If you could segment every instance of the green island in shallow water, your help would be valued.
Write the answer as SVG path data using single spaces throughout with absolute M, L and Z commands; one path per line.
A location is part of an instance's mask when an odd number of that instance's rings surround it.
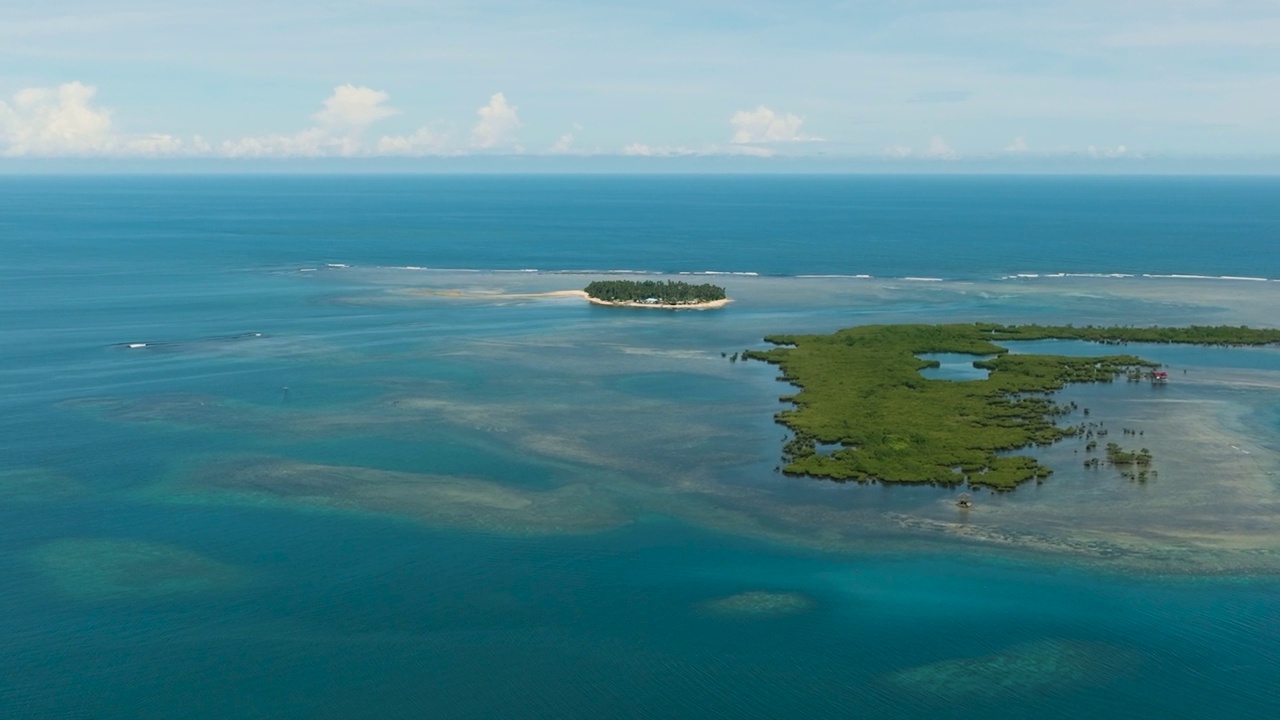
M 651 307 L 672 309 L 721 307 L 730 302 L 723 287 L 710 284 L 694 284 L 678 281 L 658 281 L 611 280 L 591 282 L 583 291 L 589 300 L 598 304 L 638 307 Z
M 860 326 L 825 335 L 772 335 L 764 340 L 779 347 L 743 355 L 780 366 L 783 380 L 801 388 L 799 393 L 780 398 L 795 405 L 775 417 L 796 435 L 785 445 L 783 473 L 828 479 L 974 486 L 1007 491 L 1026 481 L 1045 478 L 1053 472 L 1032 457 L 1002 454 L 1035 445 L 1048 445 L 1082 431 L 1078 426 L 1058 426 L 1053 420 L 1074 410 L 1057 404 L 1049 396 L 1069 383 L 1110 382 L 1122 375 L 1137 377 L 1154 372 L 1157 364 L 1129 354 L 1082 357 L 1011 353 L 997 342 L 1053 339 L 1082 340 L 1114 345 L 1130 342 L 1239 346 L 1280 344 L 1280 330 L 1222 326 L 1155 328 L 974 324 L 917 324 Z M 995 357 L 976 361 L 974 366 L 990 371 L 987 379 L 956 381 L 924 378 L 919 370 L 940 365 L 918 354 L 953 353 Z M 1111 458 L 1150 463 L 1149 453 L 1125 453 L 1116 446 Z

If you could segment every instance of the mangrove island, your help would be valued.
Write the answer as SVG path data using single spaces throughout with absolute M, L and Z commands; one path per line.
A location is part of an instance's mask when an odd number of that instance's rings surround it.
M 784 448 L 784 474 L 828 479 L 975 486 L 1007 491 L 1026 481 L 1045 478 L 1053 472 L 1031 457 L 1004 454 L 1034 445 L 1048 445 L 1082 432 L 1083 426 L 1058 426 L 1053 419 L 1070 414 L 1076 408 L 1056 404 L 1049 396 L 1069 383 L 1112 382 L 1117 376 L 1155 375 L 1156 364 L 1128 354 L 1081 357 L 1011 353 L 996 342 L 1049 339 L 1087 340 L 1113 346 L 1131 342 L 1242 346 L 1280 344 L 1280 330 L 1225 326 L 1168 328 L 1088 327 L 978 324 L 917 324 L 857 326 L 826 335 L 772 335 L 764 340 L 779 347 L 743 354 L 781 367 L 781 379 L 800 388 L 800 393 L 780 398 L 795 405 L 774 417 L 795 434 Z M 988 357 L 973 364 L 990 372 L 987 379 L 957 381 L 925 378 L 919 371 L 939 364 L 916 356 L 931 353 L 957 353 Z M 1112 463 L 1147 466 L 1150 455 L 1123 453 L 1118 447 L 1110 452 Z
M 674 309 L 721 307 L 729 302 L 724 288 L 710 284 L 693 284 L 677 281 L 657 281 L 612 280 L 591 282 L 584 290 L 588 300 L 596 304 Z

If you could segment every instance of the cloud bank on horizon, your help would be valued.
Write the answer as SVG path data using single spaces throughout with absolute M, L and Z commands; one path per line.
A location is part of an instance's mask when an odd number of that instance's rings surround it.
M 51 88 L 25 88 L 14 95 L 11 102 L 0 101 L 0 146 L 8 157 L 204 157 L 247 158 L 406 157 L 465 155 L 474 152 L 526 153 L 515 137 L 521 123 L 517 110 L 500 91 L 474 112 L 478 118 L 466 138 L 459 138 L 454 131 L 423 126 L 406 135 L 377 135 L 369 130 L 379 121 L 401 113 L 389 104 L 389 93 L 362 86 L 338 85 L 322 103 L 322 109 L 311 115 L 312 125 L 292 133 L 240 137 L 213 145 L 200 136 L 184 139 L 166 134 L 129 135 L 113 127 L 112 112 L 94 103 L 97 88 L 75 81 Z M 794 114 L 780 114 L 762 105 L 753 110 L 735 112 L 729 120 L 734 132 L 729 146 L 712 145 L 700 149 L 630 144 L 617 151 L 623 155 L 660 156 L 714 154 L 773 156 L 770 144 L 822 140 L 802 133 L 803 120 Z M 560 135 L 543 154 L 574 154 L 573 142 L 584 127 L 575 122 L 571 130 Z
M 117 0 L 110 8 L 85 0 L 53 4 L 16 0 L 0 16 L 0 155 L 15 158 L 330 158 L 488 155 L 842 157 L 906 158 L 941 162 L 967 158 L 1067 156 L 1106 161 L 1149 156 L 1280 158 L 1280 4 L 1267 0 L 1108 3 L 1088 0 L 1046 7 L 1009 0 L 928 0 L 904 5 L 768 0 L 625 3 L 585 6 L 578 0 L 468 2 L 328 4 L 226 0 L 216 8 L 177 6 L 157 0 Z

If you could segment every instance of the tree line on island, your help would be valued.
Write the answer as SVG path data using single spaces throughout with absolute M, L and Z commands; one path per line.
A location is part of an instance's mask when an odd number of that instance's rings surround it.
M 610 280 L 591 282 L 584 290 L 590 297 L 607 302 L 653 303 L 667 305 L 697 304 L 725 300 L 725 288 L 710 284 L 694 284 L 677 281 L 658 281 Z

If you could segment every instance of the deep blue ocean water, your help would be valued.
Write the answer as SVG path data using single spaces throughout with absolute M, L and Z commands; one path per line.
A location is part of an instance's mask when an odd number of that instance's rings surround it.
M 1160 457 L 1171 457 L 1159 487 L 1089 486 L 1074 474 L 988 502 L 1016 529 L 1020 505 L 1065 537 L 1082 521 L 1104 537 L 1132 503 L 1137 526 L 1160 514 L 1141 504 L 1180 496 L 1179 464 L 1192 469 L 1184 483 L 1223 482 L 1222 508 L 1247 508 L 1248 549 L 1212 572 L 1214 545 L 1170 534 L 1142 549 L 1090 556 L 995 547 L 906 531 L 877 519 L 950 507 L 945 489 L 805 485 L 774 473 L 782 431 L 770 422 L 782 391 L 771 368 L 722 359 L 773 332 L 830 330 L 861 322 L 954 320 L 1280 323 L 1270 312 L 1280 271 L 1280 180 L 1248 178 L 552 177 L 0 177 L 0 678 L 0 718 L 773 718 L 1274 717 L 1280 704 L 1280 597 L 1275 460 L 1280 448 L 1280 351 L 1145 347 L 1158 360 L 1210 382 L 1171 388 L 1177 407 L 1143 387 L 1122 388 Z M 535 293 L 580 288 L 593 271 L 717 274 L 738 301 L 722 311 L 684 314 L 621 311 Z M 1212 408 L 1214 460 L 1159 434 L 1172 407 Z M 876 521 L 863 526 L 790 510 L 815 504 Z M 542 505 L 564 489 L 590 493 Z M 768 592 L 782 605 L 750 604 Z M 336 471 L 341 487 L 315 480 Z

